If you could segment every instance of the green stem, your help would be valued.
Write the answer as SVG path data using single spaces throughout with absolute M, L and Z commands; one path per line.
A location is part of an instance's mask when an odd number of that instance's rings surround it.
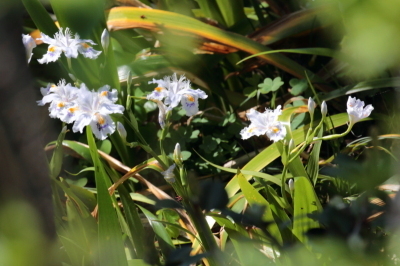
M 284 167 L 282 174 L 281 183 L 281 193 L 283 198 L 285 202 L 288 207 L 287 210 L 289 210 L 290 213 L 291 211 L 290 204 L 286 194 L 286 176 L 288 169 L 288 164 L 285 164 Z
M 196 228 L 199 237 L 205 250 L 209 255 L 207 258 L 210 266 L 221 266 L 225 264 L 221 257 L 221 253 L 218 247 L 214 237 L 211 231 L 205 218 L 204 214 L 199 205 L 194 203 L 187 199 L 185 202 L 187 212 L 193 223 Z
M 343 137 L 347 135 L 349 133 L 350 133 L 353 126 L 353 124 L 349 124 L 349 125 L 346 131 L 340 134 L 329 135 L 324 137 L 318 138 L 312 140 L 313 142 L 321 140 L 331 140 Z

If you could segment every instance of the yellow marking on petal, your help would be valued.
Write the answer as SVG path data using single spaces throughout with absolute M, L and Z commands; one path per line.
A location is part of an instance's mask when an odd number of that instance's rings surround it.
M 63 102 L 59 102 L 57 105 L 57 107 L 61 108 L 65 106 L 65 103 Z
M 98 113 L 96 113 L 96 115 L 97 121 L 99 125 L 104 125 L 106 122 L 104 118 Z
M 82 46 L 87 49 L 91 47 L 91 46 L 85 43 L 81 43 Z
M 194 97 L 190 95 L 186 95 L 187 98 L 190 102 L 194 102 L 195 100 L 195 98 Z
M 160 92 L 165 89 L 162 87 L 157 87 L 153 90 L 155 90 L 159 92 Z
M 277 133 L 281 130 L 277 127 L 272 127 L 272 131 L 275 133 Z
M 73 113 L 77 111 L 78 109 L 78 107 L 72 107 L 67 110 L 72 113 Z
M 51 87 L 53 88 L 58 87 L 54 84 L 52 84 Z
M 108 95 L 108 91 L 104 91 L 99 94 L 102 96 L 107 96 Z
M 57 47 L 55 46 L 49 46 L 48 49 L 49 52 L 55 52 Z

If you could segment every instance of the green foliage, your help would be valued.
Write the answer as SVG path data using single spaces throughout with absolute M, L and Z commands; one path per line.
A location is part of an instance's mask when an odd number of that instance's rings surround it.
M 396 116 L 389 102 L 375 98 L 386 88 L 394 99 L 391 87 L 398 87 L 400 80 L 388 74 L 371 80 L 353 80 L 354 73 L 382 73 L 398 61 L 393 42 L 385 52 L 381 44 L 385 39 L 357 33 L 361 25 L 373 25 L 358 15 L 364 12 L 377 23 L 372 32 L 385 28 L 389 34 L 397 27 L 392 27 L 393 11 L 383 20 L 382 15 L 391 4 L 377 4 L 376 18 L 372 13 L 373 2 L 343 4 L 343 10 L 327 17 L 345 16 L 349 32 L 336 39 L 317 30 L 328 22 L 316 22 L 315 17 L 327 15 L 326 6 L 297 10 L 293 1 L 238 1 L 216 0 L 161 0 L 150 10 L 150 1 L 136 1 L 141 8 L 117 6 L 105 11 L 106 6 L 123 5 L 121 1 L 114 2 L 87 0 L 70 2 L 51 0 L 46 8 L 38 1 L 23 1 L 28 14 L 26 30 L 36 28 L 51 37 L 58 30 L 51 17 L 56 17 L 59 25 L 97 43 L 94 48 L 103 52 L 94 60 L 79 55 L 77 59 L 61 57 L 60 62 L 38 65 L 36 51 L 30 64 L 37 84 L 56 83 L 62 78 L 77 87 L 83 83 L 94 90 L 107 84 L 118 91 L 118 103 L 124 107 L 124 114 L 112 114 L 112 121 L 123 124 L 127 137 L 115 132 L 106 139 L 94 141 L 91 126 L 86 126 L 86 137 L 62 130 L 57 140 L 45 148 L 53 151 L 49 162 L 60 251 L 59 260 L 64 265 L 255 265 L 329 265 L 338 260 L 348 264 L 365 264 L 363 257 L 371 250 L 377 253 L 370 255 L 372 265 L 382 265 L 394 252 L 387 249 L 386 241 L 391 233 L 383 222 L 390 217 L 389 193 L 375 189 L 395 176 L 391 169 L 397 159 L 395 143 L 400 137 L 385 129 L 382 135 L 353 140 L 352 130 L 363 136 L 369 133 L 366 129 L 373 123 L 366 119 L 342 129 L 349 122 L 344 95 L 357 93 L 363 100 L 374 104 L 373 118 L 389 119 Z M 173 109 L 165 99 L 149 99 L 148 94 L 169 87 L 162 82 L 153 82 L 177 72 L 178 79 L 184 75 L 192 83 L 184 89 L 202 90 L 208 98 L 198 99 L 199 111 L 189 117 L 182 106 L 195 100 L 189 90 L 172 96 L 184 96 Z M 287 132 L 285 138 L 272 143 L 264 134 L 243 140 L 240 131 L 250 124 L 257 129 L 268 125 L 271 132 L 280 129 L 267 123 L 281 123 Z M 279 105 L 284 109 L 278 120 L 263 119 L 261 125 L 254 123 L 254 115 L 244 119 L 252 107 L 262 112 Z M 357 60 L 348 55 L 356 52 L 363 59 L 367 51 L 374 58 L 387 58 L 383 64 L 367 64 L 358 70 Z M 310 95 L 318 104 L 329 99 L 329 114 L 322 116 L 318 106 L 311 115 L 306 104 Z M 105 48 L 101 44 L 101 33 L 106 26 L 110 31 L 110 46 Z M 183 163 L 175 164 L 178 142 Z M 359 45 L 366 35 L 371 41 L 370 45 Z M 394 117 L 390 130 L 399 130 Z M 31 229 L 25 232 L 28 237 L 34 236 Z M 372 204 L 373 199 L 379 200 L 385 204 Z M 23 245 L 23 254 L 30 254 Z M 57 64 L 61 71 L 53 70 Z
M 260 88 L 260 92 L 264 94 L 268 93 L 269 92 L 274 92 L 278 90 L 284 83 L 282 82 L 280 77 L 277 77 L 273 80 L 269 78 L 264 79 L 263 83 L 259 84 L 258 87 Z

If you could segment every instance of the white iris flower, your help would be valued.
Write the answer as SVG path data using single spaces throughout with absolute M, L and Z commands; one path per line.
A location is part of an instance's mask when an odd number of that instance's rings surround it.
M 106 85 L 102 87 L 97 91 L 90 91 L 83 83 L 79 89 L 67 83 L 62 79 L 58 85 L 49 85 L 45 88 L 41 88 L 41 92 L 43 96 L 42 100 L 38 101 L 38 105 L 42 106 L 47 103 L 50 103 L 49 111 L 52 118 L 57 118 L 66 123 L 74 123 L 73 128 L 73 132 L 83 132 L 83 128 L 90 125 L 94 134 L 98 139 L 102 140 L 106 139 L 108 134 L 113 134 L 116 128 L 114 121 L 111 119 L 110 114 L 117 113 L 123 113 L 125 107 L 114 103 L 118 100 L 117 89 L 110 89 L 110 86 Z
M 50 103 L 49 111 L 52 118 L 59 118 L 62 122 L 70 123 L 74 121 L 75 119 L 74 115 L 68 110 L 76 105 L 75 101 L 78 97 L 78 89 L 70 84 L 66 84 L 65 80 L 61 80 L 58 85 L 49 85 L 45 88 L 41 88 L 41 92 L 43 96 L 42 100 L 36 102 L 41 106 L 45 105 L 46 103 Z
M 152 93 L 147 96 L 147 99 L 152 100 L 159 101 L 163 101 L 164 105 L 166 108 L 165 113 L 170 111 L 181 103 L 183 108 L 186 112 L 186 116 L 190 116 L 194 115 L 199 111 L 198 106 L 198 99 L 205 99 L 208 97 L 206 93 L 199 89 L 191 89 L 191 85 L 190 81 L 186 79 L 186 77 L 182 75 L 178 80 L 176 73 L 171 76 L 167 76 L 163 79 L 150 81 L 149 84 L 157 84 L 157 86 Z M 160 115 L 165 112 L 160 109 Z
M 79 52 L 83 55 L 88 58 L 93 59 L 97 58 L 101 52 L 93 49 L 90 45 L 95 45 L 94 41 L 87 39 L 80 39 L 78 34 L 75 34 L 73 38 L 71 31 L 67 27 L 64 32 L 62 27 L 61 29 L 60 27 L 59 32 L 55 33 L 54 38 L 52 38 L 41 32 L 41 38 L 38 39 L 49 45 L 47 53 L 42 57 L 44 58 L 37 60 L 42 64 L 51 62 L 55 62 L 60 57 L 63 52 L 67 58 L 77 58 Z
M 275 110 L 271 110 L 267 109 L 263 114 L 253 109 L 251 109 L 249 113 L 246 114 L 248 118 L 251 122 L 249 126 L 243 129 L 240 133 L 242 135 L 242 139 L 247 139 L 253 136 L 258 136 L 266 134 L 268 138 L 275 142 L 283 139 L 286 135 L 286 129 L 284 125 L 278 120 L 279 115 L 281 115 L 281 106 L 278 106 Z
M 22 38 L 23 42 L 24 45 L 26 50 L 27 62 L 29 63 L 33 54 L 32 51 L 36 46 L 36 44 L 33 38 L 28 34 L 22 34 Z
M 368 105 L 364 107 L 365 103 L 359 99 L 353 98 L 350 95 L 347 102 L 347 112 L 349 116 L 350 124 L 353 125 L 362 119 L 368 117 L 374 109 L 372 105 Z
M 116 128 L 115 124 L 109 114 L 116 113 L 123 113 L 124 109 L 123 105 L 114 104 L 115 100 L 110 100 L 107 94 L 112 94 L 114 91 L 109 92 L 109 86 L 97 92 L 88 90 L 86 86 L 83 83 L 79 91 L 79 96 L 76 101 L 77 105 L 76 110 L 72 110 L 76 114 L 76 119 L 72 129 L 75 132 L 83 132 L 83 127 L 90 125 L 94 134 L 98 139 L 102 140 L 106 139 L 108 134 L 113 134 Z
M 147 83 L 152 84 L 157 84 L 157 86 L 152 93 L 150 93 L 147 97 L 147 99 L 152 100 L 152 99 L 161 101 L 165 98 L 173 97 L 174 95 L 169 92 L 172 91 L 177 91 L 181 88 L 185 87 L 187 83 L 191 83 L 183 76 L 181 76 L 178 81 L 176 74 L 175 73 L 171 76 L 166 76 L 162 79 L 157 80 L 153 79 L 154 80 Z M 170 99 L 166 101 L 171 101 Z

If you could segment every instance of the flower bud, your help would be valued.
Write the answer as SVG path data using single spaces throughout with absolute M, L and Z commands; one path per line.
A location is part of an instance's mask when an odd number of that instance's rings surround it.
M 101 43 L 103 48 L 105 52 L 107 52 L 109 45 L 110 42 L 110 38 L 109 33 L 107 29 L 104 29 L 103 33 L 102 31 L 101 39 Z
M 23 43 L 25 47 L 27 59 L 28 64 L 29 63 L 33 54 L 32 51 L 36 46 L 35 40 L 28 34 L 22 34 Z
M 308 110 L 311 116 L 313 115 L 316 105 L 315 101 L 310 97 L 309 96 L 308 105 Z
M 117 123 L 117 130 L 119 134 L 124 141 L 126 141 L 127 134 L 126 130 L 123 125 L 122 123 L 118 122 Z
M 166 112 L 166 107 L 163 102 L 162 102 L 158 100 L 154 100 L 157 104 L 159 109 L 159 113 L 158 120 L 161 127 L 162 128 L 166 127 L 165 126 Z
M 175 181 L 175 174 L 173 172 L 176 166 L 175 164 L 171 165 L 166 171 L 160 173 L 164 176 L 164 177 L 167 182 L 174 183 Z
M 327 113 L 327 106 L 325 101 L 323 101 L 321 105 L 321 109 L 322 117 L 325 117 Z
M 288 183 L 289 189 L 292 193 L 294 190 L 294 183 L 293 179 L 289 179 Z
M 180 145 L 181 144 L 177 143 L 174 150 L 173 157 L 174 161 L 178 166 L 182 166 L 183 162 L 183 158 L 182 158 Z
M 132 83 L 132 73 L 129 69 L 127 76 L 127 88 L 129 89 L 131 87 Z

